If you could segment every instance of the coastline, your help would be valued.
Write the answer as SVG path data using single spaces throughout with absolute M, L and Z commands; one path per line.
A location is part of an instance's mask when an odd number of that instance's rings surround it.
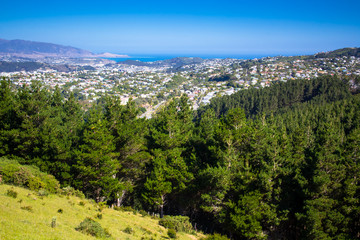
M 102 57 L 102 58 L 118 62 L 120 62 L 128 60 L 132 60 L 144 62 L 152 62 L 170 59 L 180 57 L 198 57 L 204 59 L 224 59 L 228 58 L 239 59 L 243 59 L 245 60 L 259 58 L 268 57 L 285 56 L 282 54 L 268 54 L 246 55 L 200 55 L 202 54 L 196 55 L 154 55 L 150 55 L 146 56 L 145 54 L 143 55 L 134 55 L 128 54 L 130 55 L 124 55 L 120 57 Z

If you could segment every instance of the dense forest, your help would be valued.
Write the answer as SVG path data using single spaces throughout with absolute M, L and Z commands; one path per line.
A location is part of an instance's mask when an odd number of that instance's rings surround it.
M 139 110 L 132 100 L 123 106 L 117 97 L 103 97 L 89 109 L 84 110 L 72 94 L 65 99 L 59 89 L 51 91 L 37 81 L 30 86 L 16 89 L 5 78 L 0 83 L 0 156 L 25 164 L 37 166 L 43 171 L 55 176 L 63 186 L 71 186 L 82 191 L 87 196 L 101 202 L 151 211 L 164 215 L 188 215 L 195 227 L 206 232 L 219 232 L 233 239 L 360 239 L 360 101 L 358 77 L 346 77 L 326 76 L 310 80 L 299 80 L 277 83 L 268 88 L 243 90 L 233 95 L 214 99 L 211 104 L 193 112 L 186 96 L 172 100 L 155 116 L 149 120 L 138 118 Z

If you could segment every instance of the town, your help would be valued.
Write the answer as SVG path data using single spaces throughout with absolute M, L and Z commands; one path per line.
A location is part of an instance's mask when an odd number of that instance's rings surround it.
M 30 85 L 32 81 L 40 81 L 51 88 L 59 88 L 64 92 L 73 92 L 76 97 L 89 105 L 104 95 L 118 96 L 124 105 L 132 98 L 142 110 L 142 117 L 150 118 L 160 106 L 166 103 L 168 99 L 186 94 L 191 102 L 194 110 L 209 103 L 212 98 L 224 95 L 230 95 L 238 91 L 252 87 L 257 88 L 266 87 L 277 81 L 290 81 L 296 79 L 309 79 L 323 75 L 360 75 L 360 58 L 352 56 L 343 56 L 328 58 L 302 57 L 283 57 L 279 56 L 248 60 L 238 59 L 204 59 L 199 62 L 174 67 L 166 64 L 129 64 L 125 62 L 116 63 L 106 59 L 94 59 L 90 58 L 81 60 L 57 59 L 49 60 L 48 63 L 53 64 L 65 63 L 75 65 L 75 71 L 61 71 L 48 68 L 41 68 L 34 71 L 0 72 L 0 76 L 9 78 L 13 84 L 19 87 L 26 85 Z

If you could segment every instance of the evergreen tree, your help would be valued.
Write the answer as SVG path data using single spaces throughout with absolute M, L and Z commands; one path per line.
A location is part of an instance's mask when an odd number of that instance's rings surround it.
M 150 204 L 158 206 L 160 210 L 160 214 L 163 215 L 163 209 L 165 205 L 167 195 L 171 193 L 177 193 L 185 189 L 188 182 L 193 178 L 192 174 L 188 171 L 188 167 L 183 156 L 186 150 L 186 144 L 189 140 L 192 134 L 193 125 L 190 108 L 188 105 L 188 97 L 182 96 L 178 102 L 172 100 L 166 108 L 154 119 L 154 123 L 150 130 L 150 137 L 149 141 L 153 159 L 150 165 L 150 171 L 152 172 L 145 183 L 143 196 Z M 161 201 L 156 201 L 152 200 L 148 196 L 152 194 L 153 189 L 160 189 L 156 195 Z M 161 167 L 166 165 L 166 168 Z
M 77 172 L 76 182 L 75 183 L 76 187 L 83 190 L 85 194 L 93 198 L 98 202 L 108 199 L 114 192 L 118 192 L 119 188 L 120 188 L 119 183 L 115 176 L 119 168 L 119 164 L 116 159 L 117 155 L 115 152 L 114 140 L 107 127 L 108 124 L 104 118 L 102 111 L 98 106 L 94 106 L 89 110 L 89 114 L 82 135 L 82 140 L 78 150 L 75 151 L 76 158 L 77 162 L 74 166 Z
M 129 101 L 125 106 L 121 105 L 120 99 L 116 98 L 106 98 L 105 112 L 109 125 L 109 129 L 114 137 L 115 151 L 119 154 L 117 159 L 120 166 L 116 176 L 121 186 L 121 191 L 117 193 L 114 197 L 116 201 L 116 205 L 119 206 L 124 202 L 127 193 L 134 191 L 134 189 L 142 187 L 142 183 L 145 178 L 145 173 L 146 165 L 149 161 L 151 157 L 147 150 L 146 143 L 146 136 L 148 132 L 147 122 L 143 119 L 138 118 L 139 110 L 131 99 Z

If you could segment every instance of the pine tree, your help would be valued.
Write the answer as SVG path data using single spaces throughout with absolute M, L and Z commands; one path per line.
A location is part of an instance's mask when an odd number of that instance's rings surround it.
M 115 149 L 114 140 L 107 127 L 107 123 L 100 108 L 98 106 L 94 106 L 89 111 L 89 115 L 82 134 L 82 140 L 78 150 L 75 151 L 76 158 L 77 162 L 74 166 L 77 172 L 76 187 L 83 190 L 85 194 L 93 198 L 98 202 L 108 199 L 114 192 L 118 192 L 120 186 L 118 181 L 115 177 L 120 165 L 116 160 L 117 155 L 114 151 Z
M 153 191 L 157 189 L 161 189 L 161 191 L 155 191 L 158 199 L 162 201 L 150 201 L 151 204 L 159 207 L 161 216 L 163 213 L 163 209 L 165 205 L 167 195 L 174 192 L 179 192 L 185 189 L 187 184 L 194 176 L 189 172 L 188 167 L 184 158 L 184 154 L 186 150 L 186 145 L 190 138 L 191 138 L 193 126 L 190 108 L 188 105 L 188 97 L 182 96 L 179 102 L 172 100 L 166 108 L 156 117 L 150 130 L 150 146 L 153 157 L 150 167 L 151 172 L 145 184 L 145 192 L 143 193 L 144 199 L 149 201 Z

